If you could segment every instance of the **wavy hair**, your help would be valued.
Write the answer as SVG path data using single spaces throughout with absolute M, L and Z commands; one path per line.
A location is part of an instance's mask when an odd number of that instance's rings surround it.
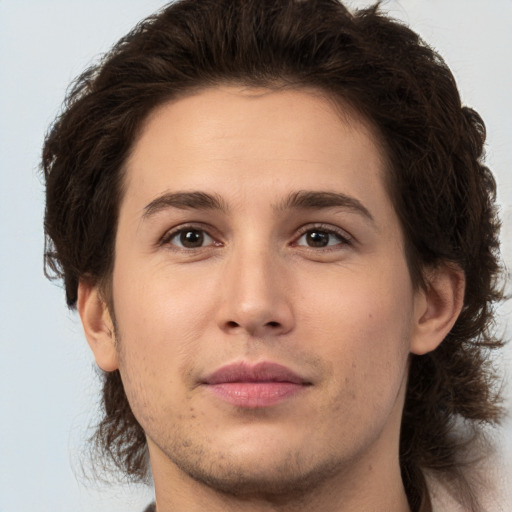
M 114 264 L 114 245 L 119 204 L 122 197 L 123 165 L 146 116 L 165 101 L 220 83 L 237 83 L 251 86 L 315 88 L 359 112 L 373 125 L 380 137 L 387 159 L 387 186 L 405 236 L 408 266 L 415 286 L 428 286 L 424 270 L 443 264 L 455 264 L 463 270 L 467 285 L 462 313 L 444 341 L 433 353 L 412 357 L 401 431 L 400 460 L 403 479 L 412 511 L 431 510 L 426 475 L 432 471 L 449 475 L 469 497 L 471 510 L 479 510 L 464 475 L 462 461 L 484 424 L 498 423 L 501 412 L 490 351 L 503 345 L 493 334 L 493 306 L 501 299 L 498 230 L 494 178 L 483 162 L 485 126 L 477 112 L 462 105 L 453 76 L 441 57 L 409 28 L 381 13 L 378 5 L 352 13 L 336 0 L 178 0 L 139 24 L 96 65 L 84 72 L 69 91 L 63 110 L 47 134 L 41 159 L 46 181 L 45 264 L 47 276 L 63 280 L 68 306 L 76 307 L 78 281 L 83 277 L 107 284 Z M 94 436 L 97 448 L 127 476 L 140 481 L 148 474 L 146 439 L 129 406 L 118 371 L 103 374 L 103 417 Z

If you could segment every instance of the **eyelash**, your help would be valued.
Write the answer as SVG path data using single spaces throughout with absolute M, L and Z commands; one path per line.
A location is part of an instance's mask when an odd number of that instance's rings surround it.
M 310 246 L 304 246 L 308 249 L 315 250 L 321 249 L 325 251 L 335 250 L 339 249 L 339 246 L 350 246 L 353 242 L 353 238 L 345 231 L 341 229 L 333 227 L 332 225 L 318 224 L 306 226 L 300 229 L 298 237 L 295 238 L 294 246 L 298 246 L 298 241 L 304 236 L 309 233 L 317 232 L 326 234 L 330 236 L 334 235 L 339 241 L 338 243 L 317 248 Z
M 300 228 L 291 245 L 295 247 L 304 247 L 310 250 L 317 251 L 321 250 L 326 251 L 331 251 L 339 249 L 339 246 L 349 246 L 353 244 L 353 238 L 344 230 L 334 228 L 332 225 L 318 224 L 313 224 Z M 182 226 L 165 233 L 159 242 L 159 246 L 167 246 L 173 250 L 184 251 L 190 251 L 212 247 L 219 247 L 223 245 L 221 242 L 216 241 L 215 237 L 209 234 L 208 227 L 200 225 L 191 224 Z M 189 232 L 203 233 L 214 242 L 205 246 L 193 247 L 189 248 L 173 244 L 172 241 L 180 235 Z M 299 240 L 306 235 L 315 231 L 321 233 L 336 237 L 340 241 L 337 243 L 320 247 L 316 247 L 298 244 Z
M 159 243 L 160 247 L 165 245 L 175 250 L 181 250 L 190 251 L 196 249 L 204 249 L 210 246 L 220 246 L 223 244 L 217 241 L 216 241 L 214 237 L 210 235 L 206 226 L 199 225 L 193 224 L 188 225 L 183 225 L 164 234 Z M 209 244 L 208 246 L 203 246 L 195 248 L 189 248 L 177 246 L 172 243 L 173 239 L 186 232 L 195 232 L 202 233 L 213 240 L 213 244 Z

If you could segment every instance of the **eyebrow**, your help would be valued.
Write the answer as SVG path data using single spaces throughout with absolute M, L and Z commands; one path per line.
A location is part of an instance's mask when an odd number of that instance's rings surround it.
M 374 219 L 369 210 L 357 199 L 342 193 L 322 191 L 298 191 L 291 194 L 281 203 L 276 208 L 280 210 L 295 209 L 318 209 L 339 207 L 344 209 L 351 210 L 362 215 L 374 223 Z
M 374 223 L 374 218 L 366 207 L 357 199 L 342 193 L 322 191 L 298 191 L 291 194 L 273 208 L 279 211 L 288 210 L 308 210 L 334 208 L 338 207 L 351 210 L 362 215 Z M 207 210 L 216 210 L 227 213 L 228 208 L 221 196 L 198 191 L 180 192 L 166 193 L 158 197 L 145 206 L 142 217 L 144 220 L 168 208 L 186 209 Z
M 144 207 L 142 218 L 146 219 L 163 210 L 170 208 L 185 209 L 208 210 L 214 210 L 227 211 L 227 207 L 220 196 L 197 191 L 192 192 L 176 192 L 163 194 L 152 201 Z

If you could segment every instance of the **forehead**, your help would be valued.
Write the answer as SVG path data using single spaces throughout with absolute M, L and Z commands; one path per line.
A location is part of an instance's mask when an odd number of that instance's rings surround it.
M 273 185 L 264 192 L 278 194 L 306 188 L 327 190 L 337 183 L 348 193 L 357 196 L 372 192 L 382 196 L 382 175 L 385 167 L 384 156 L 374 129 L 352 110 L 314 90 L 277 90 L 248 88 L 220 85 L 162 105 L 148 116 L 136 141 L 126 167 L 125 200 L 138 199 L 140 208 L 143 201 L 156 196 L 167 190 L 208 190 L 213 192 L 238 191 L 239 196 L 258 189 L 262 183 Z

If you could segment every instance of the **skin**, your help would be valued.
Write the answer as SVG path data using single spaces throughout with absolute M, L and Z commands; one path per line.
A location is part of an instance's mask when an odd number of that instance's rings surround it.
M 119 369 L 134 414 L 146 432 L 154 480 L 158 512 L 252 510 L 409 511 L 398 462 L 399 431 L 410 355 L 433 351 L 455 322 L 462 303 L 463 277 L 454 269 L 442 268 L 430 273 L 429 291 L 414 288 L 407 267 L 401 228 L 384 184 L 385 160 L 372 128 L 347 108 L 342 113 L 320 94 L 304 90 L 271 91 L 220 85 L 161 106 L 149 116 L 126 164 L 125 192 L 120 208 L 112 286 L 115 323 L 96 285 L 81 282 L 78 305 L 84 328 L 98 365 L 105 371 Z M 223 401 L 202 383 L 205 376 L 227 364 L 241 361 L 252 363 L 267 361 L 283 364 L 309 383 L 301 391 L 270 407 L 243 408 Z M 298 193 L 325 192 L 343 195 L 344 200 L 328 207 L 316 195 L 299 204 L 290 199 Z M 175 196 L 180 193 L 200 192 L 216 198 L 219 204 L 204 203 L 195 196 Z M 187 248 L 181 243 L 186 232 L 198 245 Z M 328 245 L 314 245 L 318 238 Z

